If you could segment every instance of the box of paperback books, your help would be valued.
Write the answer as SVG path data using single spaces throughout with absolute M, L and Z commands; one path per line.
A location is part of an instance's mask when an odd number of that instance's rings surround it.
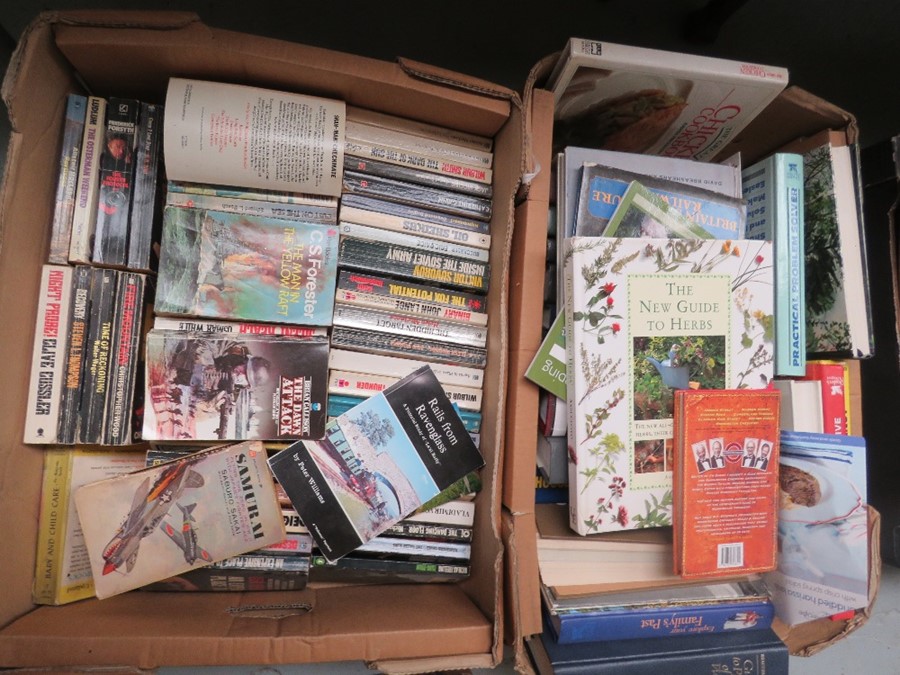
M 509 246 L 515 213 L 513 201 L 526 163 L 524 112 L 517 91 L 420 63 L 412 71 L 402 64 L 212 28 L 189 12 L 82 11 L 41 14 L 23 33 L 2 90 L 16 131 L 0 199 L 0 342 L 5 368 L 0 405 L 0 465 L 3 469 L 0 520 L 15 524 L 19 533 L 4 544 L 4 589 L 0 597 L 0 667 L 96 668 L 113 664 L 141 669 L 368 660 L 371 667 L 387 673 L 492 668 L 503 658 L 502 551 L 499 498 L 507 374 L 506 302 Z M 247 139 L 247 165 L 238 147 L 237 170 L 263 177 L 280 157 L 283 179 L 314 169 L 321 182 L 292 191 L 333 197 L 342 177 L 343 108 L 370 111 L 371 127 L 390 116 L 410 119 L 417 134 L 440 127 L 485 140 L 492 157 L 493 210 L 485 228 L 491 235 L 488 262 L 495 280 L 485 295 L 488 339 L 485 349 L 480 439 L 482 490 L 477 494 L 469 574 L 457 583 L 352 586 L 311 582 L 306 588 L 288 593 L 148 593 L 136 590 L 100 600 L 93 598 L 61 606 L 34 606 L 32 599 L 44 447 L 23 443 L 34 324 L 38 315 L 41 271 L 50 241 L 65 105 L 69 93 L 128 97 L 165 106 L 170 123 L 206 97 L 197 81 L 289 93 L 288 98 L 255 92 L 248 107 L 214 106 L 206 144 L 184 131 L 163 138 L 190 152 L 215 150 L 215 159 L 183 157 L 179 168 L 170 146 L 163 153 L 166 180 L 191 181 L 183 167 L 221 169 L 234 164 L 233 144 Z M 318 130 L 322 147 L 303 156 L 281 147 L 278 153 L 252 154 L 248 124 L 257 134 L 268 119 L 273 131 L 281 124 L 307 124 Z M 209 281 L 238 283 L 247 269 L 237 264 L 207 275 Z M 188 80 L 175 107 L 165 100 L 173 76 Z M 305 114 L 336 108 L 308 106 L 308 99 L 339 101 L 337 117 Z M 167 522 L 177 530 L 186 519 L 174 505 Z M 266 190 L 240 177 L 242 191 Z M 271 612 L 290 616 L 272 623 Z M 197 491 L 186 487 L 181 503 Z
M 534 521 L 537 436 L 534 431 L 539 409 L 540 387 L 523 376 L 542 343 L 542 326 L 550 326 L 543 301 L 545 280 L 533 263 L 544 258 L 549 239 L 558 231 L 558 220 L 569 204 L 557 203 L 557 189 L 564 195 L 565 183 L 557 172 L 538 172 L 526 186 L 525 199 L 518 206 L 516 226 L 517 237 L 511 248 L 510 277 L 517 291 L 510 298 L 510 383 L 508 388 L 505 448 L 515 448 L 515 453 L 506 453 L 503 481 L 503 537 L 509 551 L 506 588 L 507 638 L 515 647 L 516 663 L 524 669 L 530 667 L 524 647 L 524 637 L 542 632 L 540 582 L 537 560 L 537 534 Z M 837 130 L 850 144 L 857 141 L 858 132 L 854 116 L 798 87 L 787 86 L 736 135 L 717 149 L 716 158 L 728 158 L 740 152 L 742 165 L 749 166 L 797 139 L 811 136 L 825 129 Z M 560 44 L 561 52 L 549 55 L 534 66 L 525 85 L 524 99 L 533 151 L 530 157 L 540 167 L 555 166 L 558 140 L 553 138 L 553 71 L 557 63 L 562 64 L 569 49 L 569 43 Z M 783 625 L 780 630 L 793 652 L 798 652 L 813 644 L 825 644 L 852 630 L 867 618 L 865 609 L 851 619 L 791 628 L 789 636 Z M 591 82 L 583 89 L 596 99 L 603 96 L 603 86 Z M 630 487 L 634 475 L 630 471 L 622 477 Z M 604 312 L 605 297 L 593 309 Z M 564 249 L 562 241 L 554 242 L 560 251 Z

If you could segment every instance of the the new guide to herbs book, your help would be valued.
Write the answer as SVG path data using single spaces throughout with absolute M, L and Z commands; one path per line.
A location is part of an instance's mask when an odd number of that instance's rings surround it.
M 459 479 L 482 466 L 484 461 L 432 370 L 426 365 L 329 422 L 323 439 L 295 443 L 270 458 L 270 467 L 325 557 L 330 561 L 337 560 L 382 532 Z
M 75 493 L 75 502 L 90 560 L 96 595 L 102 599 L 212 563 L 282 541 L 286 537 L 282 509 L 276 495 L 274 481 L 266 463 L 266 450 L 260 441 L 247 441 L 239 444 L 218 446 L 146 469 L 81 486 Z
M 579 534 L 671 525 L 673 450 L 673 393 L 680 389 L 766 388 L 773 375 L 773 273 L 770 241 L 575 237 L 566 240 L 566 290 L 570 524 Z

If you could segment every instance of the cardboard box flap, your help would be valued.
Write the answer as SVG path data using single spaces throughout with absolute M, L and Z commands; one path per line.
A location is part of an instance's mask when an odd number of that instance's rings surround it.
M 519 94 L 513 90 L 503 87 L 482 79 L 469 76 L 446 69 L 399 56 L 397 60 L 402 70 L 412 76 L 465 90 L 477 92 L 482 95 L 508 100 L 519 99 Z
M 117 10 L 76 10 L 46 12 L 40 16 L 49 15 L 50 22 L 70 25 L 101 26 L 114 28 L 131 27 L 139 27 L 145 29 L 171 29 L 180 28 L 192 23 L 201 23 L 201 18 L 197 13 L 189 11 L 155 11 L 139 10 L 124 12 Z

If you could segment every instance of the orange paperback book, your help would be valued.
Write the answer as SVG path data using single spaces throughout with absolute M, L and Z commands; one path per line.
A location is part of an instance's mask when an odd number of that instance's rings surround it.
M 675 391 L 674 409 L 673 540 L 675 572 L 685 578 L 714 578 L 765 572 L 776 568 L 776 557 L 778 493 L 779 416 L 780 392 L 774 389 L 758 390 L 686 390 Z

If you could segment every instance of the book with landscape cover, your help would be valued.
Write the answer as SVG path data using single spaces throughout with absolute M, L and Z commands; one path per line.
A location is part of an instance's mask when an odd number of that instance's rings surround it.
M 743 193 L 747 203 L 747 238 L 773 241 L 775 260 L 775 320 L 776 344 L 774 372 L 776 376 L 799 376 L 804 374 L 806 362 L 806 316 L 803 209 L 804 204 L 803 157 L 795 153 L 776 153 L 743 170 Z
M 274 440 L 322 438 L 326 417 L 328 340 L 321 337 L 297 338 L 278 336 L 202 333 L 152 329 L 146 337 L 145 406 L 142 437 L 147 440 L 234 440 L 253 439 Z
M 580 533 L 671 525 L 673 391 L 696 387 L 710 389 L 765 387 L 772 378 L 773 337 L 772 332 L 772 243 L 745 240 L 610 238 L 577 237 L 566 239 L 567 408 L 570 457 L 569 472 L 571 526 Z
M 75 492 L 75 501 L 90 559 L 97 597 L 101 599 L 283 540 L 285 532 L 281 508 L 275 494 L 274 482 L 266 464 L 266 452 L 261 442 L 248 441 L 236 444 L 216 446 L 164 464 L 82 486 Z
M 784 68 L 711 57 L 657 50 L 586 39 L 570 38 L 548 79 L 547 88 L 555 94 L 554 142 L 558 149 L 569 145 L 590 146 L 612 150 L 713 161 L 735 136 L 783 90 L 788 82 L 788 71 Z
M 269 459 L 273 472 L 311 533 L 321 553 L 330 561 L 341 558 L 405 517 L 460 478 L 483 465 L 484 461 L 433 373 L 425 366 L 330 422 L 321 440 L 297 442 Z
M 169 81 L 166 96 L 163 147 L 168 180 L 306 193 L 338 197 L 341 191 L 346 113 L 344 101 L 242 85 L 172 77 Z
M 83 485 L 144 468 L 144 453 L 136 451 L 71 448 L 47 448 L 43 457 L 44 463 L 33 593 L 33 601 L 38 604 L 58 605 L 94 596 L 94 584 L 83 534 L 75 507 L 74 492 Z
M 196 209 L 166 207 L 164 211 L 162 241 L 155 309 L 157 313 L 246 321 L 276 322 L 307 325 L 328 325 L 331 321 L 336 278 L 338 233 L 335 227 Z
M 47 262 L 54 264 L 66 264 L 68 259 L 76 190 L 86 114 L 87 98 L 80 94 L 68 94 L 59 156 L 59 169 L 48 257 Z
M 778 466 L 780 418 L 780 392 L 776 390 L 733 389 L 719 390 L 675 390 L 674 429 L 674 457 L 673 542 L 675 571 L 685 578 L 704 579 L 763 573 L 775 569 L 777 552 Z

